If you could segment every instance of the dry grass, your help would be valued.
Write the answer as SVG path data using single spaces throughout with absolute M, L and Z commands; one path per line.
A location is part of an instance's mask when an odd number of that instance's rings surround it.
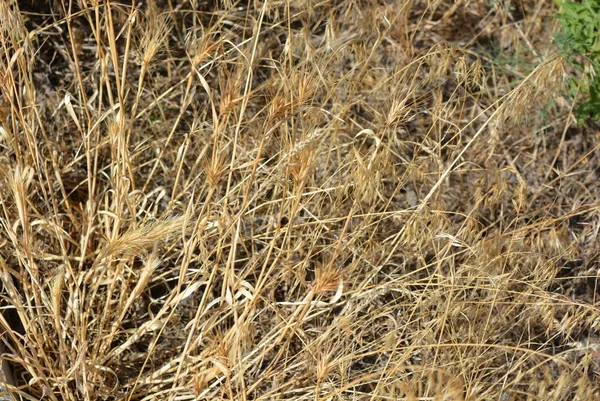
M 0 0 L 0 265 L 3 355 L 14 371 L 15 382 L 9 388 L 15 398 L 54 400 L 588 400 L 600 400 L 599 209 L 600 136 L 592 125 L 574 126 L 571 99 L 564 95 L 565 64 L 549 39 L 557 29 L 551 1 L 321 0 L 158 0 L 149 2 Z

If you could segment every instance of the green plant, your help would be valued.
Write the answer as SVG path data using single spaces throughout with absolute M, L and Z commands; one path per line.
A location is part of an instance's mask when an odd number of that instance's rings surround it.
M 577 119 L 580 124 L 590 116 L 596 120 L 600 120 L 600 78 L 597 74 L 600 70 L 600 43 L 599 39 L 600 29 L 600 0 L 585 0 L 579 2 L 555 1 L 560 7 L 560 12 L 556 15 L 562 25 L 562 30 L 556 37 L 556 42 L 571 64 L 584 73 L 583 79 L 572 78 L 570 88 L 573 93 L 584 92 L 590 93 L 588 99 L 582 103 L 576 108 Z

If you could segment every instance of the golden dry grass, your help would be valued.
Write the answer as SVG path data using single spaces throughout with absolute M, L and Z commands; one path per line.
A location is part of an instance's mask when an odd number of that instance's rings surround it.
M 7 387 L 16 399 L 39 400 L 600 400 L 599 219 L 600 136 L 592 123 L 578 128 L 572 119 L 573 100 L 565 95 L 566 64 L 549 38 L 558 29 L 551 1 L 293 0 L 20 1 L 0 0 L 0 265 L 3 355 L 14 371 L 15 382 Z

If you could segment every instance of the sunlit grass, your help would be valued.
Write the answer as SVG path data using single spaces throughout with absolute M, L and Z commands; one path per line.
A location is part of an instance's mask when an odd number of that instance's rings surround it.
M 564 85 L 568 67 L 548 39 L 556 29 L 551 2 L 371 0 L 277 1 L 159 1 L 135 5 L 87 0 L 16 5 L 0 0 L 0 260 L 5 358 L 15 374 L 8 388 L 15 398 L 57 400 L 405 400 L 595 400 L 600 398 L 598 279 L 598 137 L 592 126 L 576 127 Z

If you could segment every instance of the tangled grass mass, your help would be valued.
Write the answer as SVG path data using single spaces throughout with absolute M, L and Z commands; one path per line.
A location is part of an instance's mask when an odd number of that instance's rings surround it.
M 551 38 L 560 30 L 554 2 L 533 0 L 55 0 L 0 0 L 0 333 L 4 374 L 3 400 L 97 401 L 286 400 L 600 400 L 600 125 L 588 120 L 578 125 L 573 111 L 579 100 L 566 83 L 582 71 L 572 67 Z

